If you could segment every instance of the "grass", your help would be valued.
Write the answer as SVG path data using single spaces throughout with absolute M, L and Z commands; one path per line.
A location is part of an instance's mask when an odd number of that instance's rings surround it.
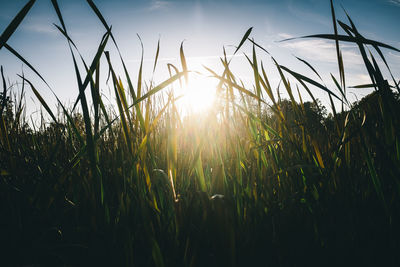
M 178 98 L 171 89 L 186 81 L 189 73 L 182 44 L 180 50 L 181 66 L 168 65 L 171 77 L 159 84 L 143 82 L 143 56 L 137 77 L 130 76 L 108 23 L 91 0 L 87 1 L 106 30 L 91 63 L 84 62 L 68 32 L 56 0 L 51 0 L 61 25 L 55 25 L 68 42 L 75 68 L 79 91 L 74 107 L 65 107 L 57 97 L 59 113 L 54 114 L 33 84 L 21 75 L 23 89 L 13 100 L 11 91 L 15 86 L 7 85 L 2 70 L 3 90 L 1 97 L 0 193 L 2 266 L 38 265 L 83 266 L 91 265 L 140 266 L 334 266 L 342 265 L 399 266 L 400 127 L 399 118 L 399 84 L 390 71 L 380 48 L 400 51 L 395 48 L 363 37 L 349 16 L 347 24 L 336 19 L 332 3 L 334 33 L 302 37 L 335 40 L 339 77 L 331 75 L 336 88 L 330 88 L 273 60 L 281 79 L 279 90 L 285 90 L 290 98 L 282 100 L 270 83 L 259 54 L 269 53 L 251 38 L 251 28 L 245 33 L 235 52 L 245 43 L 253 44 L 253 53 L 247 59 L 254 76 L 254 89 L 247 89 L 234 73 L 226 56 L 220 57 L 225 71 L 220 75 L 207 67 L 209 74 L 219 80 L 217 105 L 204 114 L 181 116 L 175 103 Z M 371 80 L 370 84 L 357 86 L 361 88 L 373 88 L 374 92 L 357 103 L 347 101 L 345 72 L 340 47 L 340 42 L 351 42 L 357 45 Z M 24 90 L 32 90 L 49 116 L 43 116 L 39 129 L 33 128 L 24 114 Z M 35 3 L 31 0 L 20 12 L 1 35 L 0 45 L 13 53 L 44 80 L 32 66 L 6 42 Z M 101 96 L 100 67 L 103 63 L 108 67 L 117 105 L 112 111 L 105 105 Z M 331 101 L 332 114 L 327 117 L 326 110 L 313 95 L 312 90 L 324 90 Z M 104 49 L 112 44 L 118 51 L 123 68 L 123 74 L 116 73 L 109 53 Z M 374 50 L 389 71 L 389 83 L 370 50 Z M 298 86 L 305 90 L 313 101 L 303 102 Z M 342 112 L 335 109 L 333 99 L 342 103 Z M 318 76 L 317 70 L 300 58 Z M 338 23 L 345 35 L 338 34 Z M 158 51 L 153 69 L 157 67 Z

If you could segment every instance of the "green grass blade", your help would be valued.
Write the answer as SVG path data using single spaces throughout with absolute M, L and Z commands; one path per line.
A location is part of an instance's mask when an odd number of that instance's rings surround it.
M 338 30 L 337 28 L 335 12 L 333 2 L 333 0 L 330 0 L 331 12 L 333 28 L 334 28 L 334 35 L 336 36 L 335 41 L 335 46 L 339 71 L 341 85 L 344 89 L 345 91 L 345 84 L 344 71 L 344 67 L 340 49 L 339 44 L 339 39 L 337 38 L 338 34 Z
M 214 77 L 218 79 L 222 82 L 227 84 L 227 85 L 231 86 L 244 93 L 254 98 L 258 101 L 265 103 L 265 101 L 264 101 L 255 94 L 241 86 L 236 83 L 234 83 L 231 81 L 220 76 L 219 76 L 213 71 L 207 67 L 203 66 L 210 72 L 211 72 Z
M 175 75 L 161 83 L 157 86 L 148 91 L 148 92 L 141 97 L 136 99 L 130 107 L 134 106 L 138 104 L 152 95 L 165 88 L 171 84 L 178 79 L 180 79 L 185 73 L 186 72 L 182 72 L 175 74 Z
M 260 77 L 259 73 L 258 68 L 257 58 L 255 50 L 255 46 L 253 43 L 253 65 L 252 63 L 254 77 L 255 81 L 256 88 L 256 92 L 259 99 L 261 98 L 261 90 L 260 81 Z
M 108 32 L 104 34 L 101 42 L 98 48 L 95 56 L 93 59 L 88 72 L 87 73 L 84 81 L 82 84 L 83 94 L 88 84 L 92 78 L 92 76 L 99 62 L 101 56 L 104 50 L 111 32 Z M 75 102 L 73 109 L 73 111 L 81 99 L 81 94 L 80 94 Z M 72 54 L 72 49 L 71 52 Z

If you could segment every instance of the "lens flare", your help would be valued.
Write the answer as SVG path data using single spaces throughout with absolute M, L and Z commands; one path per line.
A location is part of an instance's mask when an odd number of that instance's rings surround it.
M 179 107 L 181 108 L 183 113 L 199 113 L 204 112 L 210 109 L 213 105 L 215 100 L 216 88 L 217 83 L 215 79 L 210 78 L 197 73 L 190 73 L 189 75 L 188 82 L 182 81 L 182 87 L 175 91 L 178 95 L 182 95 L 182 98 L 178 102 Z

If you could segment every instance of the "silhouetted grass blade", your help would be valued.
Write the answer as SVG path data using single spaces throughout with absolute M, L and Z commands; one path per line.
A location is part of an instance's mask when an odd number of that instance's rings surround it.
M 188 82 L 188 72 L 186 60 L 183 49 L 183 43 L 182 41 L 180 48 L 180 58 L 183 71 L 186 74 L 184 74 L 186 85 Z
M 3 32 L 0 37 L 0 49 L 5 45 L 8 40 L 18 27 L 19 25 L 25 17 L 35 2 L 37 0 L 30 0 L 19 12 Z
M 329 93 L 341 101 L 341 100 L 339 97 L 326 87 L 315 81 L 307 77 L 293 71 L 292 71 L 284 66 L 280 65 L 278 66 L 295 77 L 296 79 L 304 81 L 313 85 Z
M 21 78 L 29 84 L 31 88 L 35 95 L 38 99 L 45 109 L 49 114 L 53 120 L 56 124 L 58 123 L 56 118 L 55 116 L 45 101 L 40 94 L 36 89 L 31 82 L 22 76 L 18 76 Z
M 46 81 L 32 65 L 23 57 L 15 50 L 10 46 L 8 44 L 4 44 L 4 47 L 8 50 L 18 58 L 27 66 L 37 75 L 47 86 L 47 87 L 51 88 L 50 87 Z
M 0 116 L 3 116 L 3 111 L 6 106 L 7 92 L 7 88 L 5 79 L 3 71 L 3 66 L 0 67 L 1 77 L 2 75 L 3 89 L 2 98 L 0 110 Z
M 304 60 L 296 56 L 295 55 L 296 59 L 297 59 L 307 65 L 320 79 L 322 82 L 322 79 L 318 72 L 316 70 L 311 64 Z
M 235 55 L 241 47 L 248 38 L 253 28 L 254 27 L 252 27 L 248 29 L 244 35 L 242 39 L 236 49 L 234 53 Z
M 153 74 L 155 71 L 158 60 L 160 48 L 160 38 L 157 43 L 157 48 L 156 52 L 155 59 L 153 67 Z

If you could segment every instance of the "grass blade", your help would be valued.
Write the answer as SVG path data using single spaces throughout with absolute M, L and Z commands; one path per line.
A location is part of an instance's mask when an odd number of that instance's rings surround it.
M 238 46 L 235 51 L 234 54 L 236 54 L 241 47 L 248 38 L 253 28 L 254 27 L 252 27 L 248 29 L 244 35 Z
M 21 78 L 29 84 L 31 88 L 35 95 L 38 99 L 45 109 L 49 114 L 53 120 L 56 124 L 58 123 L 56 118 L 55 116 L 45 101 L 40 94 L 36 89 L 31 82 L 22 76 L 18 75 Z
M 157 86 L 153 88 L 141 97 L 136 99 L 130 106 L 130 107 L 134 106 L 138 104 L 152 95 L 163 89 L 171 84 L 175 81 L 181 78 L 185 73 L 186 72 L 182 72 L 178 73 L 166 80 Z
M 184 75 L 186 84 L 188 83 L 188 73 L 186 60 L 183 49 L 183 40 L 180 47 L 180 58 L 183 71 L 186 74 Z
M 307 77 L 293 71 L 292 71 L 284 66 L 280 65 L 279 66 L 279 67 L 286 71 L 296 78 L 296 79 L 300 81 L 301 80 L 311 84 L 331 94 L 339 100 L 341 101 L 341 99 L 339 97 L 326 87 L 315 81 Z
M 30 0 L 19 12 L 3 32 L 0 37 L 0 49 L 5 45 L 8 40 L 18 27 L 19 25 L 25 17 L 35 2 L 37 0 Z
M 159 38 L 157 45 L 157 47 L 155 59 L 153 67 L 153 74 L 154 74 L 158 60 L 160 48 L 160 40 Z

